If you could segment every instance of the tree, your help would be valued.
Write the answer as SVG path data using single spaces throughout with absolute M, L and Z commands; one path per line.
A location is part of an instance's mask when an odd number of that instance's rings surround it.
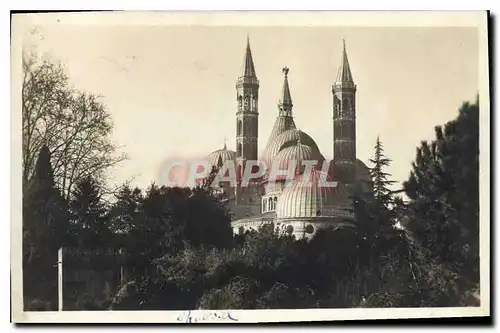
M 112 242 L 111 232 L 109 226 L 109 218 L 107 208 L 102 201 L 100 187 L 96 180 L 89 176 L 87 176 L 76 183 L 70 203 L 72 227 L 75 243 L 80 247 L 98 247 L 108 245 Z
M 97 96 L 74 90 L 70 87 L 68 77 L 62 65 L 46 61 L 40 62 L 34 56 L 23 55 L 23 62 L 22 105 L 23 143 L 23 184 L 27 183 L 34 171 L 36 155 L 42 146 L 47 146 L 51 154 L 55 182 L 65 198 L 69 199 L 72 188 L 77 181 L 91 175 L 96 178 L 102 178 L 106 169 L 115 165 L 125 159 L 125 155 L 116 155 L 117 147 L 110 141 L 109 137 L 112 131 L 112 123 L 111 116 Z
M 110 226 L 113 233 L 120 236 L 124 236 L 126 235 L 137 227 L 137 223 L 141 217 L 141 204 L 144 198 L 141 190 L 137 187 L 132 189 L 129 185 L 125 185 L 118 190 L 114 195 L 116 200 L 111 206 L 110 210 L 111 224 Z
M 393 227 L 397 216 L 396 203 L 401 204 L 400 200 L 396 200 L 393 192 L 389 187 L 396 182 L 389 179 L 391 175 L 384 170 L 390 165 L 391 159 L 387 157 L 384 153 L 383 145 L 378 136 L 374 148 L 374 156 L 370 161 L 373 165 L 370 169 L 370 173 L 372 180 L 373 195 L 369 195 L 356 193 L 353 198 L 353 206 L 359 232 L 363 234 L 373 246 L 373 237 L 377 237 L 383 233 L 393 233 Z
M 57 299 L 57 271 L 55 267 L 57 260 L 57 251 L 67 240 L 67 203 L 61 196 L 59 190 L 55 187 L 48 146 L 42 146 L 36 162 L 34 173 L 29 181 L 23 194 L 23 274 L 25 306 L 29 308 L 30 302 L 36 300 L 46 302 L 51 302 L 51 308 L 55 310 Z
M 370 170 L 370 172 L 373 182 L 373 186 L 374 196 L 377 201 L 382 205 L 388 208 L 388 205 L 392 203 L 392 192 L 389 188 L 389 186 L 394 184 L 394 181 L 388 180 L 389 174 L 383 170 L 388 167 L 391 161 L 391 160 L 384 155 L 383 146 L 378 136 L 376 143 L 374 147 L 375 150 L 373 159 L 369 159 L 373 166 Z
M 417 149 L 417 154 L 408 181 L 404 183 L 406 194 L 410 199 L 408 228 L 416 240 L 420 242 L 434 260 L 462 278 L 456 283 L 465 283 L 464 289 L 479 281 L 479 107 L 477 99 L 473 104 L 465 103 L 460 107 L 458 117 L 442 126 L 435 127 L 436 138 L 429 143 L 424 141 Z

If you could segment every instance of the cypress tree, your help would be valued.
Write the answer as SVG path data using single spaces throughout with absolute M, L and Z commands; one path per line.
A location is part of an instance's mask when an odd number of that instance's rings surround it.
M 24 188 L 23 199 L 23 261 L 25 308 L 30 309 L 32 302 L 37 301 L 47 304 L 43 308 L 54 310 L 57 306 L 57 250 L 66 243 L 68 218 L 67 204 L 55 186 L 54 177 L 50 159 L 50 152 L 47 146 L 43 146 L 39 153 L 33 175 Z

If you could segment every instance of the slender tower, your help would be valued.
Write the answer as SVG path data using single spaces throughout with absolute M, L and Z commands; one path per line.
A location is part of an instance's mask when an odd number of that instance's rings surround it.
M 257 160 L 258 128 L 258 99 L 259 81 L 257 79 L 248 37 L 245 56 L 243 66 L 242 75 L 237 80 L 236 86 L 237 94 L 237 101 L 238 105 L 236 114 L 237 122 L 236 145 L 237 149 L 236 158 L 243 161 L 248 160 Z
M 253 61 L 249 40 L 247 36 L 247 43 L 242 72 L 242 75 L 238 78 L 236 83 L 237 99 L 237 108 L 236 117 L 237 121 L 236 136 L 236 153 L 237 173 L 240 178 L 247 160 L 258 160 L 258 100 L 259 82 L 257 78 Z M 236 194 L 240 194 L 246 191 L 237 191 Z M 241 195 L 237 200 L 241 202 Z
M 338 70 L 336 79 L 332 87 L 333 101 L 333 122 L 334 126 L 333 137 L 334 149 L 333 170 L 333 177 L 347 185 L 355 183 L 356 171 L 356 105 L 355 101 L 356 89 L 352 76 L 349 64 L 344 40 L 342 40 L 343 47 L 341 64 Z

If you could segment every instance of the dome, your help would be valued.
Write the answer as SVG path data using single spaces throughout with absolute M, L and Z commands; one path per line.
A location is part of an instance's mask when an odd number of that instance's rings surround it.
M 278 219 L 295 218 L 328 217 L 350 216 L 350 212 L 348 210 L 350 206 L 348 194 L 344 186 L 340 182 L 335 182 L 334 186 L 324 187 L 325 181 L 332 182 L 327 174 L 317 170 L 312 170 L 308 177 L 305 175 L 300 176 L 288 185 L 279 198 L 276 207 L 276 215 Z
M 315 153 L 320 154 L 319 149 L 313 139 L 307 134 L 297 129 L 290 129 L 280 134 L 273 140 L 267 146 L 263 156 L 264 161 L 268 164 L 267 166 L 270 170 L 270 165 L 276 156 L 285 146 L 289 146 L 295 144 L 299 141 L 304 145 L 311 147 Z
M 207 158 L 209 165 L 209 167 L 214 167 L 212 166 L 220 167 L 227 161 L 235 161 L 236 159 L 236 152 L 227 149 L 226 145 L 224 145 L 223 149 L 220 149 L 213 152 L 208 155 Z
M 364 162 L 363 163 L 360 159 L 356 159 L 356 179 L 357 181 L 366 182 L 371 182 L 372 180 L 370 172 L 370 169 L 366 166 Z
M 277 168 L 280 170 L 287 170 L 289 165 L 290 161 L 296 161 L 296 169 L 300 174 L 304 172 L 305 166 L 301 163 L 307 160 L 311 161 L 313 160 L 317 162 L 315 167 L 321 169 L 324 159 L 318 150 L 314 149 L 311 147 L 301 143 L 300 138 L 297 143 L 293 144 L 285 144 L 273 160 L 273 164 L 277 164 Z
M 372 188 L 372 180 L 370 170 L 360 159 L 356 159 L 355 168 L 356 166 L 355 183 L 347 185 L 353 194 L 367 194 L 372 193 L 373 189 Z M 335 167 L 334 165 L 335 161 L 333 159 L 330 163 L 328 175 L 333 179 L 335 179 L 334 174 Z

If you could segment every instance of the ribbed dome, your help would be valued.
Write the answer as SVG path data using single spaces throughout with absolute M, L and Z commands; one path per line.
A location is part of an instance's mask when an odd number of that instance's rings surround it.
M 280 134 L 273 140 L 267 146 L 263 156 L 264 160 L 269 170 L 272 162 L 277 155 L 285 146 L 289 146 L 295 144 L 300 140 L 302 144 L 310 147 L 316 152 L 320 155 L 319 149 L 313 139 L 307 134 L 297 129 L 290 129 Z
M 303 174 L 305 167 L 302 163 L 304 161 L 316 161 L 316 168 L 321 169 L 324 159 L 324 157 L 316 150 L 304 144 L 303 145 L 300 141 L 295 144 L 285 144 L 273 160 L 273 164 L 277 164 L 277 168 L 280 170 L 287 170 L 289 165 L 290 161 L 296 161 L 296 172 Z
M 219 167 L 223 165 L 226 161 L 235 161 L 236 159 L 236 152 L 227 149 L 226 145 L 224 145 L 223 149 L 220 149 L 213 152 L 208 155 L 207 158 L 210 167 L 214 166 Z
M 280 196 L 277 203 L 276 210 L 276 214 L 277 218 L 300 218 L 323 217 L 337 217 L 349 215 L 349 198 L 346 190 L 341 183 L 336 182 L 334 187 L 326 187 L 324 180 L 331 181 L 325 173 L 314 169 L 308 176 L 304 175 L 300 176 L 288 185 Z

